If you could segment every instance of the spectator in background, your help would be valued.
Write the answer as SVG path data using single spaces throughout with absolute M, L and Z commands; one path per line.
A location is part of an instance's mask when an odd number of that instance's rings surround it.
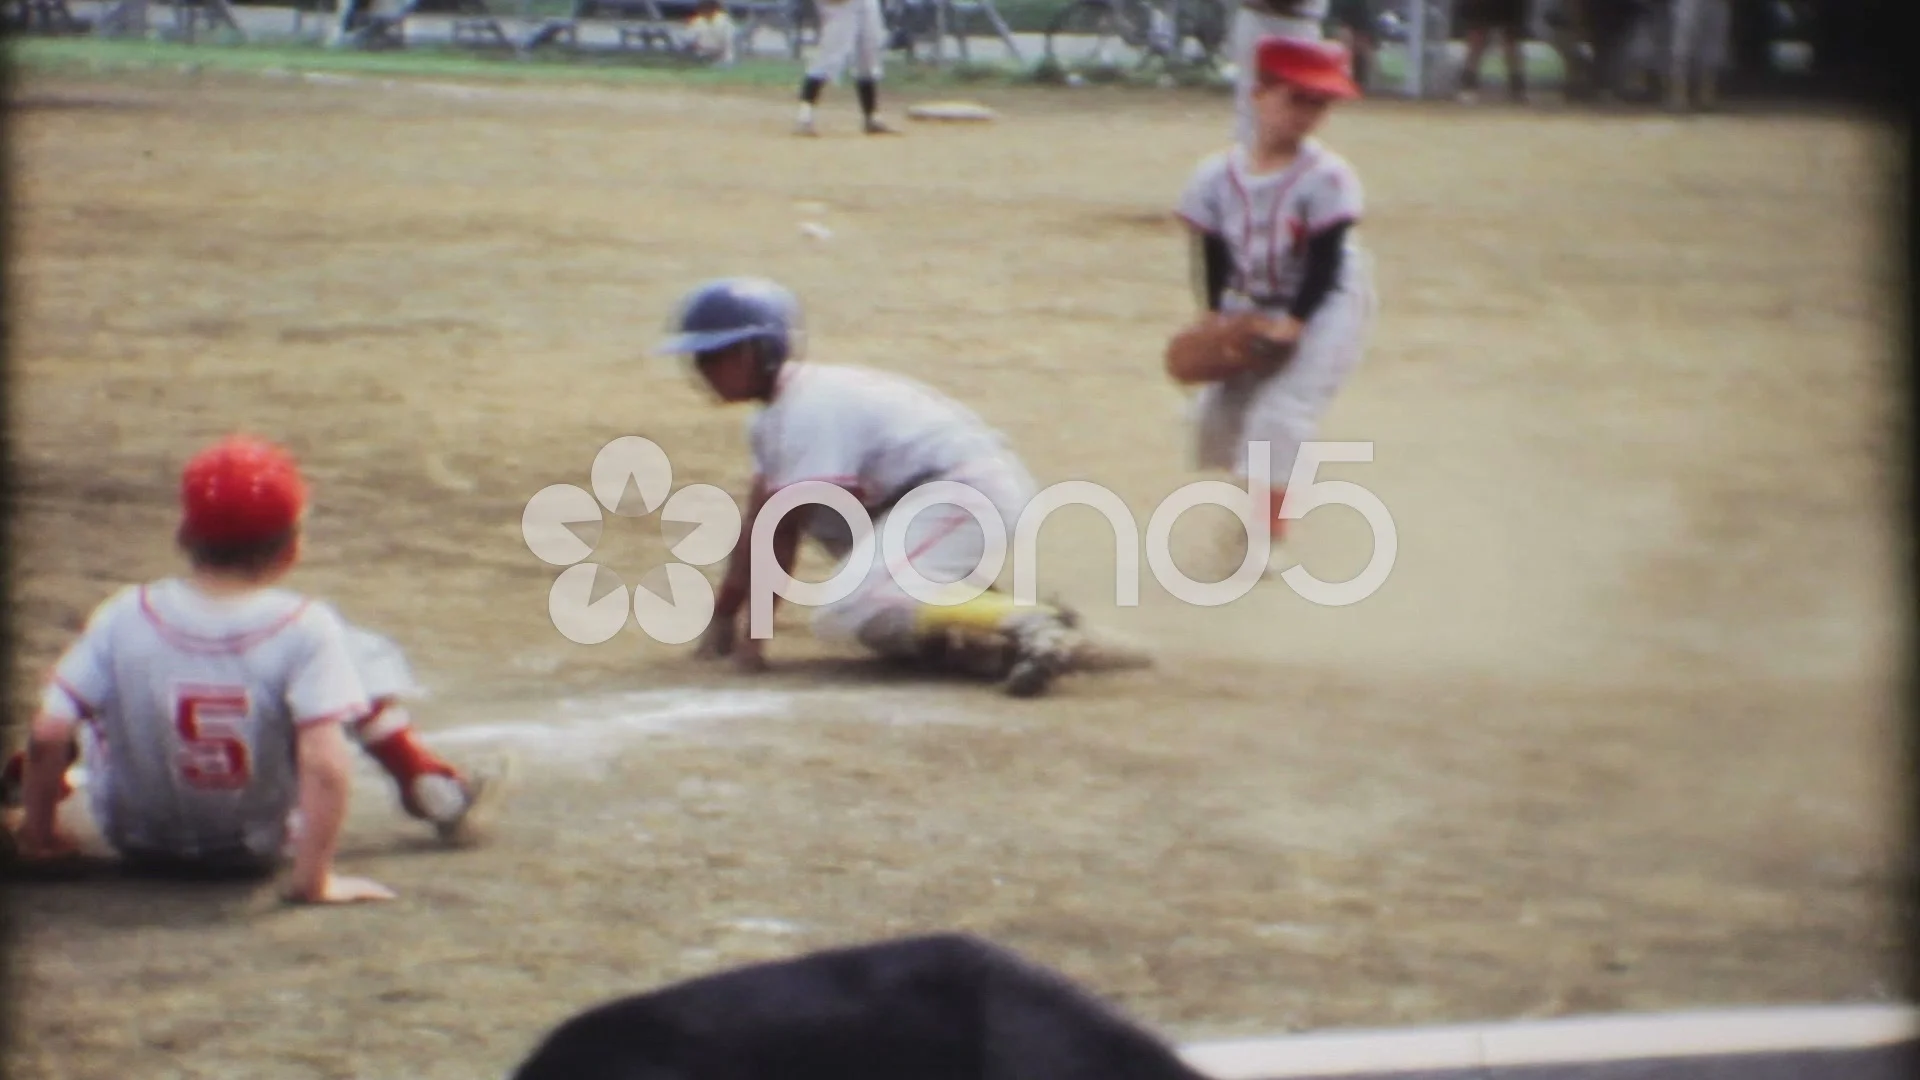
M 1371 89 L 1377 45 L 1378 21 L 1377 0 L 1331 0 L 1325 35 L 1345 45 L 1352 57 L 1354 82 L 1363 90 Z
M 731 66 L 736 61 L 736 26 L 720 0 L 700 0 L 688 27 L 688 46 L 695 55 L 704 61 L 721 66 Z
M 1464 102 L 1477 101 L 1480 79 L 1480 68 L 1493 34 L 1497 32 L 1501 36 L 1504 49 L 1510 98 L 1517 103 L 1526 101 L 1525 63 L 1522 46 L 1528 35 L 1528 0 L 1459 0 L 1456 15 L 1457 24 L 1465 35 L 1466 51 L 1461 78 L 1459 98 Z

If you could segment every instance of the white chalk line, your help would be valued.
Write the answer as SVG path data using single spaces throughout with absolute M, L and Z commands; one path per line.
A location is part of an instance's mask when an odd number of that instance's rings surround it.
M 1218 1080 L 1255 1080 L 1619 1061 L 1871 1049 L 1920 1040 L 1920 1011 L 1901 1003 L 1708 1010 L 1584 1017 L 1553 1020 L 1308 1034 L 1190 1044 L 1180 1051 L 1190 1064 Z

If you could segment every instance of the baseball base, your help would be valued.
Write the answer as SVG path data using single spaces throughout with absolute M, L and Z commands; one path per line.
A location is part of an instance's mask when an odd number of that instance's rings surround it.
M 958 122 L 984 122 L 996 119 L 997 114 L 991 109 L 979 103 L 963 101 L 944 101 L 918 104 L 908 107 L 905 115 L 916 120 Z

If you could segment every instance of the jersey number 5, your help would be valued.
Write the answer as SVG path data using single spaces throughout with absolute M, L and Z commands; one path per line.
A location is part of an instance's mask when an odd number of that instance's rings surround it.
M 251 778 L 251 750 L 246 735 L 251 712 L 248 694 L 244 687 L 183 686 L 176 698 L 175 726 L 182 744 L 178 759 L 182 776 L 189 787 L 211 790 L 237 790 L 245 787 Z

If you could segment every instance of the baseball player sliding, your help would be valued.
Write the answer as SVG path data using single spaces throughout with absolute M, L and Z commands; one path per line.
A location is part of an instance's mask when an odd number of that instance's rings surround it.
M 820 38 L 813 63 L 807 70 L 799 91 L 800 104 L 794 133 L 807 136 L 816 135 L 815 110 L 822 91 L 829 82 L 836 82 L 851 60 L 854 68 L 856 90 L 863 116 L 863 130 L 868 134 L 893 134 L 896 130 L 880 119 L 878 112 L 878 86 L 883 70 L 882 52 L 887 35 L 880 0 L 815 0 L 821 21 Z
M 347 805 L 351 741 L 357 743 L 395 780 L 404 812 L 431 823 L 446 840 L 464 837 L 479 802 L 499 785 L 470 779 L 417 743 L 402 701 L 414 687 L 403 657 L 389 641 L 345 624 L 330 605 L 275 586 L 298 559 L 308 490 L 294 460 L 277 446 L 236 436 L 213 445 L 189 461 L 182 476 L 183 517 L 176 535 L 192 566 L 189 575 L 121 589 L 96 608 L 79 638 L 60 659 L 42 698 L 20 771 L 22 815 L 14 843 L 27 860 L 73 855 L 78 849 L 55 824 L 59 804 L 73 792 L 65 774 L 78 760 L 87 764 L 91 816 L 106 842 L 129 864 L 265 874 L 277 868 L 289 846 L 293 857 L 287 899 L 323 903 L 390 899 L 394 894 L 374 881 L 336 875 L 331 866 Z
M 1179 382 L 1201 386 L 1194 402 L 1200 467 L 1231 470 L 1245 481 L 1250 443 L 1269 442 L 1273 485 L 1270 533 L 1274 545 L 1285 537 L 1281 510 L 1287 479 L 1301 448 L 1342 385 L 1360 362 L 1375 308 L 1370 259 L 1352 236 L 1364 212 L 1361 184 L 1351 164 L 1312 137 L 1335 100 L 1358 98 L 1344 49 L 1334 44 L 1268 36 L 1255 48 L 1254 139 L 1203 159 L 1181 196 L 1177 212 L 1192 231 L 1196 293 L 1206 313 L 1174 337 L 1167 348 L 1168 372 Z M 1282 570 L 1269 550 L 1269 571 Z
M 802 312 L 795 297 L 782 286 L 760 278 L 730 278 L 703 284 L 685 298 L 662 353 L 687 356 L 723 403 L 761 402 L 749 432 L 754 474 L 749 511 L 716 601 L 715 619 L 700 647 L 704 656 L 733 656 L 748 671 L 765 667 L 761 639 L 738 634 L 752 574 L 750 539 L 767 500 L 791 485 L 814 480 L 843 489 L 861 504 L 880 538 L 903 496 L 935 481 L 957 482 L 980 494 L 999 516 L 1009 545 L 1021 513 L 1036 493 L 1034 481 L 1000 435 L 965 407 L 917 381 L 871 369 L 798 362 Z M 1088 642 L 1071 614 L 1050 605 L 1019 607 L 1009 594 L 991 589 L 957 603 L 923 603 L 904 588 L 896 571 L 903 563 L 933 583 L 948 585 L 970 579 L 983 565 L 988 536 L 981 522 L 957 504 L 943 501 L 912 517 L 897 560 L 876 543 L 871 567 L 849 596 L 816 609 L 812 628 L 824 640 L 857 643 L 890 659 L 988 672 L 1013 696 L 1037 696 L 1066 671 L 1138 666 L 1146 660 Z M 790 574 L 803 534 L 842 560 L 853 550 L 852 530 L 836 510 L 820 505 L 799 505 L 780 519 L 771 544 L 780 566 Z
M 1231 61 L 1235 68 L 1236 140 L 1245 143 L 1254 134 L 1254 119 L 1250 97 L 1257 81 L 1255 50 L 1258 42 L 1267 37 L 1276 36 L 1308 41 L 1320 41 L 1330 10 L 1330 0 L 1241 0 L 1236 6 L 1229 34 Z

